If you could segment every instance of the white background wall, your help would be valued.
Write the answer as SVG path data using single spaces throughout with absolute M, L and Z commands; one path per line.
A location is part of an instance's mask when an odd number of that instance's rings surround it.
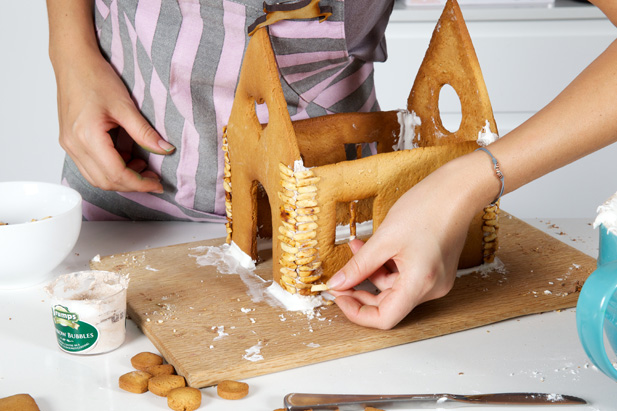
M 0 109 L 0 181 L 27 180 L 59 182 L 64 154 L 57 141 L 58 129 L 56 106 L 55 80 L 48 56 L 48 31 L 45 2 L 41 1 L 3 1 L 0 13 Z M 593 221 L 596 207 L 617 190 L 617 145 L 614 145 L 544 177 L 505 197 L 502 202 L 502 208 L 521 218 L 580 217 Z M 399 60 L 395 48 L 390 47 L 390 62 L 377 68 L 377 82 L 379 86 L 392 78 L 391 69 Z M 496 82 L 509 81 L 507 77 L 485 67 L 485 75 L 490 93 Z M 534 62 L 522 60 L 512 70 L 523 69 Z M 487 50 L 478 49 L 479 61 L 487 60 Z M 387 109 L 402 107 L 388 107 L 386 92 L 381 91 Z M 424 49 L 416 51 L 420 56 L 424 54 Z M 581 61 L 581 68 L 588 62 Z M 553 96 L 543 96 L 548 100 Z M 498 126 L 501 119 L 497 116 Z M 494 67 L 490 64 L 482 66 Z
M 56 108 L 56 93 L 54 76 L 48 57 L 48 28 L 45 2 L 41 0 L 35 1 L 2 1 L 0 8 L 0 165 L 0 181 L 23 180 L 32 180 L 52 182 L 59 182 L 62 168 L 63 152 L 57 141 L 58 131 Z

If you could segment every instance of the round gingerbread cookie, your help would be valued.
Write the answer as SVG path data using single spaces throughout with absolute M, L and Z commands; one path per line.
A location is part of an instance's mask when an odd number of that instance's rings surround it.
M 160 375 L 152 378 L 148 382 L 148 389 L 156 395 L 166 397 L 170 391 L 176 388 L 184 387 L 186 385 L 184 377 L 177 375 Z
M 222 398 L 230 400 L 235 400 L 243 398 L 248 395 L 249 389 L 249 385 L 245 383 L 236 381 L 228 380 L 220 382 L 217 386 L 217 394 Z

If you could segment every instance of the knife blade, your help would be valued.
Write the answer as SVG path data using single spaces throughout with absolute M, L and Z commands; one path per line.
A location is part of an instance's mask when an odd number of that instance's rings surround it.
M 588 403 L 583 399 L 568 395 L 548 393 L 501 393 L 470 395 L 444 394 L 380 395 L 352 395 L 291 393 L 285 396 L 284 403 L 286 411 L 304 411 L 308 409 L 317 410 L 333 410 L 348 411 L 363 410 L 368 406 L 377 406 L 392 409 L 398 409 L 411 407 L 422 408 L 456 408 L 468 405 L 476 406 L 483 405 L 579 405 Z

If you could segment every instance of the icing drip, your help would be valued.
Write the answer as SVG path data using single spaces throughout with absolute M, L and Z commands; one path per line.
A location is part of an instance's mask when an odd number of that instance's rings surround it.
M 490 125 L 487 119 L 485 125 L 479 132 L 477 141 L 478 145 L 483 147 L 488 145 L 494 142 L 499 139 L 499 135 L 491 131 Z
M 397 114 L 398 121 L 400 125 L 400 130 L 398 142 L 392 147 L 396 151 L 417 148 L 417 144 L 413 142 L 416 136 L 415 131 L 415 127 L 421 125 L 421 120 L 414 111 L 410 112 L 407 110 L 399 110 Z

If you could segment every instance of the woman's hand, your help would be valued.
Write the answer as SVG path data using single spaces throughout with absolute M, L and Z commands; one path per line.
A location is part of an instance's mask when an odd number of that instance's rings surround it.
M 146 162 L 141 159 L 131 160 L 130 153 L 119 153 L 108 132 L 117 127 L 122 127 L 135 142 L 148 151 L 163 155 L 173 152 L 174 147 L 159 136 L 137 109 L 123 83 L 109 64 L 100 56 L 95 55 L 63 72 L 58 78 L 58 102 L 60 133 L 60 143 L 75 163 L 84 177 L 94 186 L 105 190 L 126 191 L 162 192 L 162 186 L 157 175 L 153 172 L 148 170 Z
M 163 188 L 156 173 L 147 170 L 147 163 L 142 159 L 131 160 L 130 153 L 119 153 L 108 132 L 121 126 L 135 142 L 150 152 L 163 155 L 173 153 L 174 147 L 159 136 L 138 110 L 120 78 L 108 62 L 104 59 L 99 50 L 93 22 L 93 1 L 47 0 L 50 37 L 49 53 L 56 77 L 58 91 L 59 137 L 60 143 L 76 164 L 83 176 L 94 186 L 106 190 L 125 191 L 162 192 Z
M 389 330 L 397 324 L 419 304 L 446 295 L 452 287 L 455 279 L 459 258 L 464 245 L 469 225 L 474 215 L 492 200 L 490 190 L 499 191 L 499 182 L 492 172 L 490 160 L 484 153 L 472 153 L 464 159 L 455 160 L 436 171 L 407 192 L 396 202 L 374 234 L 365 244 L 357 239 L 349 243 L 354 256 L 328 283 L 339 307 L 351 321 L 364 326 Z M 378 295 L 352 288 L 367 279 L 379 289 Z M 486 173 L 486 182 L 479 177 L 482 173 L 470 174 L 474 167 Z M 474 193 L 481 184 L 486 184 L 484 194 Z

